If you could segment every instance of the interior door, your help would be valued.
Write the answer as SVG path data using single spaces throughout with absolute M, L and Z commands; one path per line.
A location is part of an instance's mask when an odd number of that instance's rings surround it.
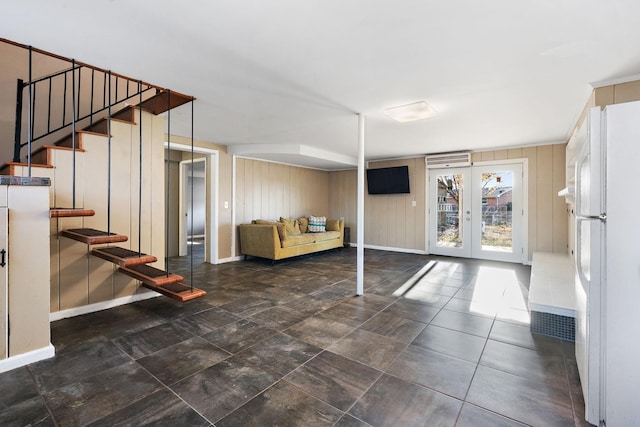
M 468 191 L 471 187 L 470 182 L 470 168 L 452 168 L 450 169 L 431 169 L 429 176 L 429 213 L 430 230 L 429 251 L 433 254 L 463 257 L 471 257 L 471 212 L 470 195 Z
M 523 256 L 523 196 L 522 183 L 523 179 L 522 164 L 518 163 L 499 164 L 473 166 L 471 175 L 472 185 L 472 220 L 471 224 L 472 234 L 472 258 L 514 262 L 522 262 Z

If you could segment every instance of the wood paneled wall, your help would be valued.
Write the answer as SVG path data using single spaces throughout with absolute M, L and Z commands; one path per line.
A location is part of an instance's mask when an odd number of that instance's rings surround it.
M 424 157 L 389 161 L 369 162 L 369 168 L 375 168 L 399 166 L 409 166 L 410 194 L 374 195 L 365 194 L 365 223 L 364 238 L 365 244 L 377 247 L 393 248 L 416 251 L 424 251 L 425 245 L 425 183 L 426 185 Z M 331 190 L 329 206 L 332 217 L 345 217 L 345 226 L 351 227 L 351 242 L 356 242 L 357 238 L 356 227 L 357 203 L 357 170 L 330 172 L 330 186 Z
M 565 144 L 550 145 L 478 152 L 472 154 L 472 162 L 514 159 L 528 159 L 528 206 L 529 212 L 528 239 L 529 257 L 534 251 L 567 252 L 568 235 L 567 207 L 563 198 L 557 196 L 557 192 L 565 187 Z M 383 162 L 370 162 L 369 167 L 379 167 L 408 165 L 410 170 L 411 195 L 365 196 L 365 244 L 375 246 L 420 251 L 426 251 L 425 228 L 427 221 L 427 212 L 425 196 L 426 170 L 423 157 Z M 331 190 L 329 201 L 331 217 L 345 216 L 345 226 L 352 226 L 351 241 L 356 242 L 356 222 L 357 172 L 354 170 L 330 172 L 330 186 Z M 416 207 L 410 205 L 415 199 Z
M 357 240 L 356 228 L 357 222 L 357 170 L 345 170 L 343 171 L 335 171 L 329 173 L 329 187 L 331 190 L 329 194 L 329 215 L 333 218 L 338 218 L 343 217 L 345 221 L 345 227 L 350 227 L 350 240 L 355 243 Z
M 0 142 L 0 164 L 13 159 L 13 144 L 15 128 L 16 98 L 16 82 L 18 78 L 28 82 L 29 59 L 28 50 L 5 42 L 0 42 L 0 84 L 0 91 L 3 95 L 0 99 Z M 71 63 L 35 52 L 32 56 L 32 74 L 34 79 L 65 69 L 71 68 Z M 55 103 L 51 105 L 53 117 L 59 117 L 61 108 Z M 44 117 L 39 117 L 35 125 L 37 133 L 41 131 L 40 127 L 43 123 L 46 129 L 47 120 L 39 120 Z M 23 142 L 26 141 L 26 129 L 27 119 L 23 117 Z M 24 108 L 26 113 L 26 108 L 28 96 L 24 94 Z M 48 110 L 45 104 L 42 110 L 35 110 L 39 112 Z M 44 97 L 38 96 L 38 104 Z M 21 155 L 26 156 L 26 147 Z M 54 85 L 53 91 L 58 88 Z
M 588 110 L 597 106 L 604 109 L 607 105 L 636 101 L 640 100 L 640 80 L 615 84 L 596 88 L 592 93 L 585 105 L 580 115 L 574 128 L 574 133 L 582 124 L 586 117 Z
M 260 161 L 242 158 L 236 158 L 236 181 L 235 224 L 249 223 L 254 219 L 263 219 L 276 220 L 280 217 L 296 217 L 314 215 L 331 216 L 329 209 L 329 172 L 304 168 L 269 162 Z
M 168 248 L 168 257 L 179 256 L 179 244 L 180 200 L 180 161 L 183 160 L 183 152 L 172 150 L 169 160 L 168 149 L 165 149 L 164 175 L 165 181 L 165 187 L 164 192 L 165 196 L 164 207 L 165 212 L 169 211 L 168 225 L 168 241 L 166 245 Z M 167 173 L 167 163 L 169 163 L 169 173 Z M 169 192 L 166 191 L 169 184 Z M 168 200 L 166 197 L 167 193 L 169 196 Z
M 615 84 L 598 88 L 594 90 L 594 106 L 604 107 L 608 105 L 634 101 L 640 100 L 640 81 L 634 81 L 630 82 Z
M 219 162 L 218 166 L 220 181 L 217 183 L 218 187 L 218 253 L 218 259 L 229 259 L 237 254 L 232 254 L 232 242 L 235 237 L 232 225 L 234 212 L 233 206 L 234 202 L 233 187 L 233 156 L 228 155 L 225 148 L 219 151 Z M 208 169 L 207 174 L 207 181 L 209 185 L 215 181 L 210 175 L 212 169 Z M 211 191 L 207 185 L 207 192 Z

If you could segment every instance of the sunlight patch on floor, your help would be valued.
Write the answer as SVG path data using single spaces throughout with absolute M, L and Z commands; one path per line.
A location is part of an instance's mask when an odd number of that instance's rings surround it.
M 520 283 L 514 270 L 508 269 L 482 266 L 472 281 L 460 289 L 465 295 L 456 297 L 469 300 L 469 313 L 493 317 L 494 315 L 498 319 L 530 325 L 530 318 L 525 297 L 527 290 Z M 424 303 L 431 304 L 439 303 L 446 296 L 439 294 L 437 289 L 426 288 L 420 285 L 424 280 L 427 285 L 448 287 L 447 280 L 454 277 L 458 272 L 459 264 L 438 262 L 431 260 L 393 292 L 393 297 L 402 297 Z M 430 283 L 428 277 L 439 278 Z M 460 286 L 458 282 L 449 286 L 455 287 Z M 455 282 L 460 279 L 451 279 Z M 473 291 L 469 296 L 469 290 Z
M 395 292 L 394 290 L 393 296 L 398 297 L 404 296 L 415 284 L 419 280 L 429 272 L 437 263 L 436 261 L 430 261 L 415 274 L 401 285 Z
M 510 320 L 525 324 L 529 324 L 530 320 L 525 299 L 521 285 L 514 271 L 510 270 L 490 267 L 480 267 L 478 275 L 474 285 L 474 289 L 470 311 L 480 314 L 489 315 L 497 314 L 497 318 L 503 320 Z

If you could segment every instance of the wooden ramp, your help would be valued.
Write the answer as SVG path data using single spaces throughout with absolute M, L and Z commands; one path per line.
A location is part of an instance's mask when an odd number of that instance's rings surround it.
M 105 247 L 103 248 L 96 248 L 91 251 L 92 255 L 96 256 L 113 263 L 121 267 L 126 267 L 156 262 L 157 260 L 156 256 L 146 254 L 120 247 Z
M 90 228 L 82 228 L 78 229 L 70 229 L 61 231 L 60 234 L 65 237 L 91 245 L 95 244 L 112 243 L 123 242 L 128 240 L 128 237 L 124 235 L 120 235 Z

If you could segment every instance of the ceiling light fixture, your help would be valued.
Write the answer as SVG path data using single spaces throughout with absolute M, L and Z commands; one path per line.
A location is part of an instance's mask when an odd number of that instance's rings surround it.
M 384 109 L 384 114 L 393 119 L 399 122 L 406 122 L 430 118 L 434 117 L 437 113 L 435 109 L 434 109 L 424 101 L 417 102 L 405 105 Z

